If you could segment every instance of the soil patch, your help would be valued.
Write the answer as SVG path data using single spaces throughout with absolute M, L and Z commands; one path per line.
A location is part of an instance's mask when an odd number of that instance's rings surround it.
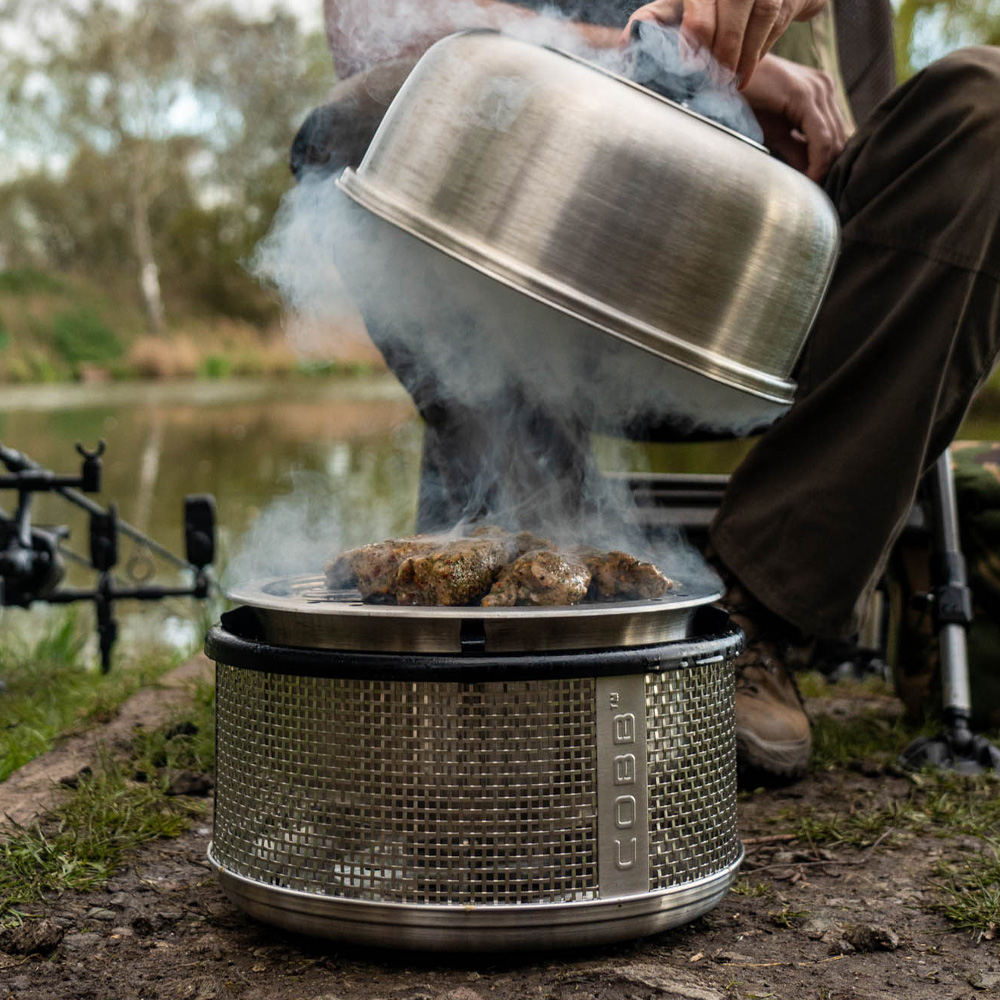
M 942 861 L 959 861 L 981 845 L 970 837 L 904 834 L 876 837 L 868 847 L 821 847 L 787 833 L 797 815 L 814 807 L 847 815 L 907 797 L 911 781 L 894 768 L 863 763 L 823 773 L 784 790 L 759 792 L 742 798 L 739 819 L 748 857 L 734 889 L 714 912 L 688 925 L 629 945 L 575 952 L 504 956 L 439 956 L 365 950 L 283 933 L 249 919 L 224 897 L 204 857 L 211 835 L 211 803 L 206 797 L 204 817 L 181 839 L 155 842 L 135 854 L 103 891 L 67 894 L 30 908 L 35 917 L 0 942 L 0 996 L 26 1000 L 106 1000 L 111 997 L 156 1000 L 209 1000 L 232 997 L 256 1000 L 725 1000 L 732 998 L 875 998 L 905 996 L 910 1000 L 1000 996 L 1000 942 L 955 931 L 941 915 L 926 909 L 935 892 L 935 866 Z

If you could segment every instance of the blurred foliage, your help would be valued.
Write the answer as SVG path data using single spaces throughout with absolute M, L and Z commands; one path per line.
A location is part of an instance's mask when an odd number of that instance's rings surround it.
M 52 341 L 56 349 L 64 359 L 72 364 L 84 362 L 104 362 L 120 358 L 124 352 L 124 347 L 118 336 L 90 309 L 82 309 L 58 314 L 53 321 Z
M 65 283 L 52 274 L 30 268 L 20 268 L 0 272 L 0 292 L 19 294 L 26 294 L 36 292 L 50 292 L 59 293 L 65 289 Z
M 97 311 L 126 346 L 139 335 L 144 311 L 151 332 L 160 333 L 165 318 L 170 325 L 227 317 L 263 329 L 277 320 L 278 303 L 242 268 L 292 182 L 287 165 L 289 145 L 306 113 L 320 102 L 335 77 L 322 33 L 306 34 L 288 12 L 250 19 L 229 3 L 206 0 L 46 0 L 0 0 L 0 144 L 12 153 L 0 167 L 0 233 L 0 296 L 61 296 L 67 286 L 100 289 L 106 301 L 118 303 L 112 320 L 103 307 Z M 1000 43 L 1000 0 L 896 0 L 898 66 L 902 78 L 952 48 L 976 42 Z M 23 378 L 41 377 L 54 363 L 50 345 L 24 342 L 12 363 Z M 28 306 L 11 318 L 4 306 L 4 322 L 12 341 L 23 341 Z M 52 330 L 50 314 L 38 329 Z
M 321 35 L 305 36 L 294 17 L 283 12 L 258 21 L 243 17 L 228 5 L 174 0 L 145 0 L 138 4 L 117 4 L 107 0 L 53 0 L 41 6 L 29 0 L 0 0 L 0 19 L 19 26 L 15 33 L 0 31 L 0 140 L 18 153 L 19 171 L 0 185 L 0 292 L 42 292 L 32 276 L 64 275 L 96 285 L 121 301 L 134 318 L 145 308 L 152 333 L 163 327 L 149 311 L 159 297 L 169 319 L 225 315 L 263 326 L 276 318 L 276 304 L 240 266 L 265 231 L 289 183 L 288 150 L 298 126 L 334 79 L 332 65 Z
M 1000 0 L 895 0 L 897 70 L 900 80 L 905 79 L 936 58 L 955 49 L 974 44 L 1000 44 Z

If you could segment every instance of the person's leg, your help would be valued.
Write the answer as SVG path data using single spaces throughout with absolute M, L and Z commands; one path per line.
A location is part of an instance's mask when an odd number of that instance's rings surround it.
M 1000 49 L 978 48 L 947 56 L 901 87 L 878 108 L 835 165 L 825 185 L 842 218 L 843 249 L 831 286 L 809 339 L 799 368 L 800 394 L 790 412 L 763 437 L 734 475 L 711 532 L 713 546 L 724 564 L 770 610 L 807 633 L 836 636 L 853 630 L 855 606 L 875 583 L 913 501 L 920 478 L 957 431 L 975 391 L 992 370 L 1000 344 Z
M 794 681 L 782 661 L 781 634 L 789 622 L 807 635 L 842 636 L 856 629 L 858 608 L 876 584 L 915 497 L 922 476 L 958 430 L 971 399 L 997 359 L 1000 322 L 1000 50 L 981 48 L 948 56 L 896 91 L 877 108 L 834 166 L 825 185 L 842 218 L 843 252 L 799 367 L 800 394 L 788 415 L 766 433 L 734 475 L 710 533 L 715 552 L 752 609 L 749 633 L 763 631 L 763 641 L 751 643 L 738 668 L 736 708 L 738 758 L 743 769 L 763 778 L 802 776 L 808 764 L 812 736 Z

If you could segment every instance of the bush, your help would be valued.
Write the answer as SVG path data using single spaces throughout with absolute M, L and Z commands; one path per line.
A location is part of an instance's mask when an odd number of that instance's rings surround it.
M 125 374 L 134 374 L 144 378 L 170 378 L 192 376 L 197 373 L 199 361 L 199 349 L 190 337 L 183 336 L 170 338 L 148 335 L 135 340 L 129 349 Z
M 121 357 L 125 349 L 117 335 L 91 310 L 83 308 L 58 314 L 52 322 L 52 339 L 54 348 L 64 359 L 72 364 L 84 362 L 107 362 Z
M 65 290 L 66 286 L 64 281 L 48 273 L 31 268 L 30 267 L 0 271 L 0 292 L 23 294 L 35 292 L 52 292 L 57 293 Z
M 210 379 L 222 379 L 228 377 L 232 372 L 232 363 L 229 358 L 221 355 L 210 355 L 204 358 L 199 368 L 199 376 Z
M 26 381 L 32 382 L 51 383 L 57 382 L 66 378 L 66 371 L 59 368 L 42 353 L 32 351 L 27 354 L 25 358 L 28 367 L 29 377 Z

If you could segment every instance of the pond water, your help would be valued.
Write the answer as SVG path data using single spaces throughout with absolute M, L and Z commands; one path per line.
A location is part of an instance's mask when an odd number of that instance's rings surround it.
M 80 464 L 73 445 L 106 442 L 103 490 L 95 499 L 102 504 L 116 502 L 121 517 L 174 553 L 183 554 L 182 505 L 185 494 L 212 493 L 217 507 L 220 578 L 315 570 L 339 547 L 413 530 L 422 429 L 407 396 L 390 375 L 365 378 L 124 383 L 5 387 L 0 415 L 0 441 L 56 472 L 77 474 Z M 728 472 L 751 445 L 740 441 L 645 448 L 605 440 L 597 442 L 601 464 L 608 469 L 689 472 Z M 194 624 L 200 617 L 194 601 L 176 598 L 160 606 L 122 603 L 121 611 L 126 634 L 159 632 L 180 643 L 198 642 Z M 87 552 L 88 517 L 60 498 L 39 496 L 35 503 L 33 523 L 66 525 L 72 531 L 68 547 Z M 146 549 L 123 538 L 119 566 L 121 579 L 143 576 L 150 568 Z M 7 609 L 2 626 L 5 635 L 37 628 L 46 614 Z M 1000 438 L 1000 421 L 980 417 L 970 422 L 963 433 L 967 437 Z M 155 583 L 176 583 L 182 578 L 167 564 L 157 560 Z M 93 574 L 71 566 L 66 581 L 75 586 L 93 585 Z M 11 511 L 15 495 L 2 491 L 0 509 Z
M 359 379 L 314 378 L 291 381 L 255 381 L 37 386 L 4 389 L 0 426 L 0 442 L 58 473 L 77 474 L 81 463 L 73 447 L 79 441 L 89 448 L 105 440 L 103 490 L 93 498 L 103 505 L 117 503 L 120 517 L 178 556 L 183 554 L 183 497 L 189 494 L 212 493 L 217 507 L 219 574 L 224 581 L 227 566 L 244 551 L 249 528 L 268 522 L 267 513 L 288 498 L 307 498 L 310 512 L 322 520 L 323 504 L 330 504 L 330 545 L 367 540 L 367 531 L 403 532 L 412 526 L 421 430 L 406 396 L 392 377 Z M 200 617 L 194 600 L 173 598 L 163 604 L 121 603 L 121 616 L 127 633 L 164 632 L 181 645 L 192 640 L 188 623 Z M 88 516 L 60 497 L 38 494 L 33 511 L 34 524 L 68 526 L 72 535 L 66 546 L 86 555 L 89 537 Z M 124 581 L 149 573 L 148 550 L 129 539 L 122 539 L 118 576 Z M 2 628 L 8 639 L 21 628 L 31 633 L 52 617 L 38 604 L 30 613 L 6 608 Z M 276 535 L 269 543 L 286 563 L 303 554 L 301 541 Z M 175 584 L 188 578 L 158 558 L 154 583 Z M 93 586 L 94 575 L 70 564 L 66 582 L 75 586 Z M 16 500 L 13 492 L 2 491 L 0 507 L 9 514 Z M 354 504 L 364 517 L 342 518 L 342 507 Z M 329 555 L 311 551 L 311 569 Z

